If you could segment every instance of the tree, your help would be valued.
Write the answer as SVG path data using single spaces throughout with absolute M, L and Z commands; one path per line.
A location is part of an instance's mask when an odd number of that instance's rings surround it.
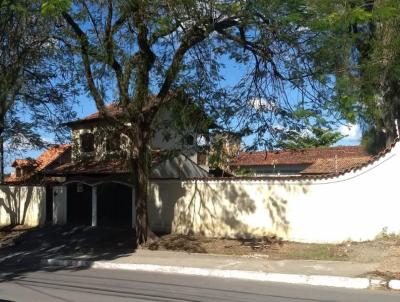
M 321 128 L 317 128 L 313 127 L 310 132 L 300 133 L 293 131 L 288 131 L 286 135 L 285 139 L 278 143 L 282 149 L 301 149 L 326 146 L 331 146 L 344 137 L 340 132 L 330 130 Z
M 300 108 L 293 112 L 293 118 L 299 122 L 295 124 L 295 127 L 287 129 L 281 136 L 277 144 L 280 149 L 302 149 L 315 147 L 330 146 L 334 144 L 344 137 L 340 132 L 333 130 L 329 122 L 324 118 L 322 118 L 312 110 L 307 110 Z M 302 124 L 303 127 L 298 127 L 299 123 Z M 310 123 L 311 119 L 315 122 Z
M 244 135 L 252 134 L 255 139 L 254 146 L 270 146 L 287 125 L 298 123 L 292 116 L 294 104 L 301 102 L 303 108 L 316 110 L 320 115 L 329 108 L 330 78 L 324 75 L 316 64 L 322 62 L 318 42 L 319 36 L 311 28 L 311 20 L 317 16 L 314 11 L 309 9 L 307 0 L 278 1 L 220 1 L 168 0 L 96 1 L 84 0 L 76 1 L 54 0 L 45 2 L 44 9 L 47 13 L 58 15 L 64 26 L 55 28 L 60 41 L 64 43 L 66 49 L 78 57 L 87 88 L 102 116 L 131 139 L 130 165 L 136 194 L 136 235 L 138 245 L 147 241 L 147 188 L 151 159 L 150 141 L 154 130 L 154 123 L 160 110 L 170 107 L 174 100 L 190 98 L 200 108 L 207 113 L 207 117 L 232 131 L 236 130 Z M 227 63 L 243 66 L 236 82 L 229 87 L 222 87 L 223 75 Z M 109 114 L 105 106 L 111 97 L 116 99 L 124 115 L 116 117 Z M 301 99 L 289 99 L 287 90 L 301 92 Z
M 326 5 L 324 14 L 326 19 L 332 20 L 331 32 L 335 34 L 336 46 L 336 51 L 332 51 L 332 58 L 337 61 L 342 61 L 335 72 L 336 76 L 337 103 L 340 109 L 351 121 L 360 123 L 363 129 L 363 143 L 371 153 L 376 153 L 397 137 L 397 132 L 395 120 L 400 118 L 399 80 L 400 53 L 399 49 L 400 41 L 398 34 L 400 22 L 400 2 L 395 0 L 355 0 L 353 1 L 338 1 L 333 5 Z
M 45 143 L 40 137 L 39 132 L 51 128 L 52 133 L 56 129 L 55 133 L 62 135 L 62 128 L 58 127 L 59 122 L 72 116 L 71 103 L 66 101 L 71 91 L 66 88 L 70 87 L 63 80 L 64 69 L 54 67 L 58 58 L 47 25 L 48 21 L 41 16 L 41 1 L 35 1 L 19 0 L 15 1 L 1 0 L 0 5 L 0 179 L 2 183 L 4 176 L 4 143 L 7 142 L 7 150 L 11 151 L 25 147 L 43 147 Z

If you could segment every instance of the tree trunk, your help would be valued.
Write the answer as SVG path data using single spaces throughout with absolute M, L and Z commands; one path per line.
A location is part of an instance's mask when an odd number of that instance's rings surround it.
M 148 226 L 147 197 L 149 178 L 149 174 L 151 167 L 151 154 L 149 145 L 150 141 L 150 127 L 144 123 L 139 122 L 136 129 L 135 141 L 133 142 L 137 149 L 136 157 L 131 159 L 131 168 L 133 173 L 135 189 L 136 217 L 136 223 L 135 227 L 136 231 L 136 245 L 139 246 L 147 242 L 148 234 Z
M 2 116 L 0 116 L 0 184 L 3 184 L 4 182 L 4 136 L 3 138 L 4 132 L 4 117 Z

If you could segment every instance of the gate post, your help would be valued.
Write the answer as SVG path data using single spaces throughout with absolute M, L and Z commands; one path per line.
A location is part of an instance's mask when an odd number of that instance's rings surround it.
M 135 189 L 136 188 L 132 187 L 132 228 L 135 229 L 136 225 L 136 210 L 135 193 Z
M 67 222 L 67 186 L 54 186 L 53 189 L 53 224 L 66 224 Z
M 97 225 L 97 186 L 93 186 L 92 189 L 92 224 L 90 224 L 94 227 L 98 226 Z

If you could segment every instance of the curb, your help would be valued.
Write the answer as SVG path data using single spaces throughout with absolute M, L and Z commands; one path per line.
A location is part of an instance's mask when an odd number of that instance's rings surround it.
M 269 273 L 253 271 L 213 269 L 191 267 L 169 266 L 146 264 L 139 264 L 117 263 L 97 261 L 75 260 L 53 259 L 43 259 L 42 264 L 53 266 L 80 267 L 100 269 L 122 270 L 165 273 L 209 277 L 227 278 L 266 282 L 276 282 L 303 285 L 322 286 L 355 289 L 367 289 L 388 288 L 396 290 L 400 290 L 400 280 L 392 280 L 388 281 L 384 280 L 368 278 L 359 278 L 335 276 L 319 275 L 286 274 L 280 273 Z

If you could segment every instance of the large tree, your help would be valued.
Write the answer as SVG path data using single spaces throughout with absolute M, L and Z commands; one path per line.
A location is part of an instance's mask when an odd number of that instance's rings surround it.
M 305 126 L 293 117 L 293 112 L 302 109 L 322 117 L 330 107 L 329 100 L 332 87 L 330 76 L 324 76 L 324 58 L 329 52 L 321 52 L 319 40 L 322 35 L 313 29 L 318 24 L 312 22 L 318 15 L 315 10 L 319 4 L 308 0 L 274 1 L 158 0 L 154 1 L 138 0 L 125 1 L 109 0 L 94 1 L 86 0 L 72 1 L 55 0 L 47 1 L 43 7 L 45 12 L 60 17 L 55 29 L 56 35 L 68 51 L 75 54 L 75 58 L 80 65 L 87 89 L 104 119 L 108 120 L 129 137 L 131 142 L 130 163 L 136 195 L 136 231 L 137 243 L 141 244 L 147 240 L 147 188 L 151 163 L 150 145 L 156 118 L 161 109 L 170 107 L 177 98 L 188 98 L 212 120 L 230 130 L 246 135 L 252 134 L 255 147 L 270 147 L 288 127 L 299 131 Z M 112 97 L 116 99 L 124 116 L 113 116 L 108 113 L 105 106 Z M 236 77 L 224 86 L 224 76 L 232 71 L 232 65 L 238 67 Z M 314 117 L 309 123 L 320 123 Z M 330 120 L 336 119 L 331 113 Z
M 337 46 L 332 48 L 331 61 L 337 62 L 335 74 L 336 82 L 336 97 L 339 110 L 351 121 L 359 123 L 363 130 L 363 142 L 371 152 L 376 152 L 383 148 L 398 136 L 395 121 L 400 118 L 399 82 L 400 78 L 400 39 L 398 35 L 400 27 L 400 2 L 396 0 L 358 0 L 344 1 L 322 1 L 320 11 L 326 21 L 326 30 L 331 32 L 330 43 Z
M 42 1 L 20 0 L 0 0 L 0 7 L 0 181 L 3 182 L 4 168 L 4 144 L 8 145 L 6 151 L 12 152 L 24 148 L 37 148 L 44 147 L 45 143 L 41 138 L 40 133 L 49 130 L 56 134 L 64 134 L 60 131 L 59 123 L 73 114 L 71 110 L 71 103 L 66 101 L 72 92 L 64 79 L 66 69 L 54 66 L 60 56 L 52 39 L 48 25 L 50 21 L 41 14 Z

